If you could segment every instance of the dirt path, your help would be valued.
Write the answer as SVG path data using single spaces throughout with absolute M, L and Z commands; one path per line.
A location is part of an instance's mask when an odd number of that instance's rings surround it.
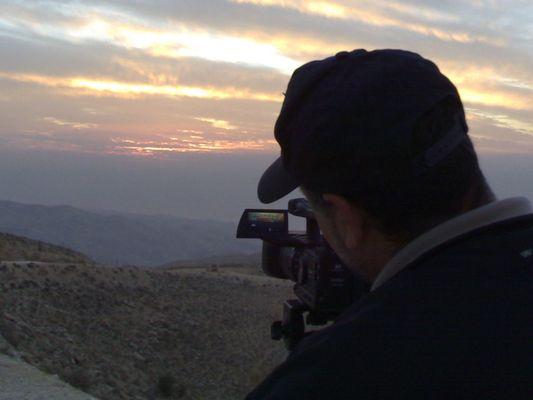
M 0 354 L 0 400 L 53 400 L 57 399 L 66 400 L 95 400 L 95 398 L 70 386 L 61 380 L 57 376 L 47 374 L 32 366 L 22 361 L 10 356 Z

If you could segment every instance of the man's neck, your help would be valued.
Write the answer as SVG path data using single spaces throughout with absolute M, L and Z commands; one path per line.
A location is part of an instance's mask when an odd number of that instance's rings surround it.
M 368 262 L 365 269 L 366 275 L 373 282 L 389 262 L 398 252 L 408 244 L 412 240 L 404 240 L 394 239 L 387 236 L 376 230 L 369 239 L 374 243 L 373 247 L 372 256 L 368 258 Z M 465 197 L 463 201 L 461 211 L 455 215 L 438 222 L 427 226 L 426 232 L 430 230 L 449 219 L 456 217 L 473 210 L 491 203 L 497 200 L 491 189 L 486 185 L 480 185 L 472 188 Z
M 497 199 L 490 187 L 484 182 L 482 184 L 474 186 L 471 188 L 465 197 L 462 204 L 462 210 L 461 214 L 475 209 L 496 201 Z

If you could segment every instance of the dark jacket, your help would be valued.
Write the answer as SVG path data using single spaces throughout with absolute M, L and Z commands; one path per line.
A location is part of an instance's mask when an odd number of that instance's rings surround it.
M 466 399 L 533 399 L 533 249 L 533 214 L 507 220 L 467 233 L 433 249 L 412 263 L 395 276 L 354 304 L 331 326 L 306 337 L 284 363 L 278 367 L 248 396 L 246 400 L 303 399 L 402 399 L 425 398 Z

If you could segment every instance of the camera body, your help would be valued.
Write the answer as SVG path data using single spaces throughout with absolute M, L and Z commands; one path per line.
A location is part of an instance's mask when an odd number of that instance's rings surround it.
M 289 279 L 295 282 L 293 290 L 298 300 L 288 300 L 284 305 L 284 321 L 277 321 L 272 326 L 272 339 L 284 339 L 290 351 L 305 334 L 305 325 L 302 314 L 307 313 L 306 323 L 310 325 L 323 325 L 333 320 L 368 289 L 367 285 L 344 266 L 321 234 L 318 224 L 306 199 L 294 199 L 289 201 L 288 210 L 247 209 L 242 213 L 237 232 L 237 238 L 255 238 L 263 240 L 262 257 L 262 268 L 266 275 L 282 279 Z M 306 232 L 289 232 L 288 225 L 289 214 L 306 218 Z

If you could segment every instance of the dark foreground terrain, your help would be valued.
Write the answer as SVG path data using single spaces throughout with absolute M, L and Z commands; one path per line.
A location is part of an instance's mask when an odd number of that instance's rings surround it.
M 158 398 L 207 399 L 240 399 L 287 355 L 283 345 L 269 339 L 270 321 L 280 316 L 282 301 L 291 296 L 290 284 L 265 277 L 238 273 L 235 269 L 157 270 L 62 264 L 4 263 L 0 265 L 0 332 L 18 351 L 26 361 L 50 373 L 57 374 L 64 380 L 101 399 L 154 399 Z

